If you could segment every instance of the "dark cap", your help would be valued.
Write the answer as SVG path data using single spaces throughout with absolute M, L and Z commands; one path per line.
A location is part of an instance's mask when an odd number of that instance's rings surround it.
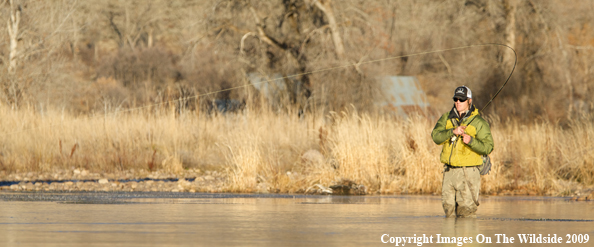
M 457 87 L 455 90 L 454 98 L 457 98 L 463 100 L 471 99 L 472 98 L 472 94 L 470 89 L 468 87 L 464 86 L 459 86 L 461 87 Z

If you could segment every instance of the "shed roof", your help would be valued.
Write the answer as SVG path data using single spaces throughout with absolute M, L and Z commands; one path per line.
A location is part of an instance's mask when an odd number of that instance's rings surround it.
M 382 93 L 384 97 L 384 101 L 378 103 L 379 105 L 397 112 L 400 115 L 407 116 L 410 111 L 415 111 L 422 110 L 430 106 L 429 105 L 426 95 L 422 89 L 418 80 L 415 76 L 384 76 L 379 78 L 382 86 Z

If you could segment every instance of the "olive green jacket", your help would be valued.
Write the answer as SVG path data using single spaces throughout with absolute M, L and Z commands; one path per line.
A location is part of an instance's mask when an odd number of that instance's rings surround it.
M 469 116 L 464 117 L 461 122 L 455 108 L 441 116 L 434 128 L 431 134 L 433 141 L 437 144 L 443 146 L 440 158 L 440 162 L 454 166 L 474 166 L 481 165 L 483 162 L 481 155 L 488 155 L 493 151 L 494 144 L 489 125 L 479 114 L 478 109 L 471 105 Z M 471 141 L 467 144 L 463 143 L 462 136 L 455 136 L 453 132 L 455 125 L 466 126 L 465 133 L 471 136 Z

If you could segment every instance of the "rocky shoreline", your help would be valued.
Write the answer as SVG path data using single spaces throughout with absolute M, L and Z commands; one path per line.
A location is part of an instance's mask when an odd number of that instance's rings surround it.
M 44 191 L 48 192 L 57 191 L 100 191 L 107 192 L 112 191 L 177 192 L 225 192 L 225 185 L 228 177 L 219 171 L 202 171 L 199 169 L 190 169 L 178 174 L 141 170 L 137 171 L 133 170 L 113 173 L 93 173 L 86 170 L 75 169 L 71 171 L 66 170 L 54 172 L 50 174 L 30 172 L 26 173 L 16 173 L 4 176 L 0 180 L 0 190 L 9 191 Z
M 108 173 L 96 173 L 81 169 L 61 170 L 51 172 L 33 172 L 5 174 L 4 170 L 0 172 L 0 191 L 12 191 L 17 192 L 21 191 L 38 192 L 188 192 L 192 193 L 201 192 L 215 193 L 230 192 L 228 177 L 226 173 L 218 171 L 204 171 L 200 169 L 190 169 L 175 173 L 171 173 L 163 171 L 131 170 Z M 364 195 L 369 193 L 363 185 L 357 184 L 349 180 L 341 180 L 330 186 L 316 184 L 300 191 L 304 194 L 332 195 Z M 594 188 L 576 190 L 568 199 L 574 201 L 594 201 Z M 522 189 L 517 190 L 507 190 L 489 194 L 493 196 L 539 196 L 536 192 Z M 267 190 L 262 191 L 257 190 L 256 193 L 271 193 Z

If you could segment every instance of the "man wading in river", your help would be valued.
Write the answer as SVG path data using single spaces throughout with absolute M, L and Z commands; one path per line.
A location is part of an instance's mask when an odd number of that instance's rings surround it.
M 489 125 L 479 114 L 478 110 L 472 103 L 472 94 L 470 89 L 464 85 L 455 89 L 454 100 L 454 108 L 440 117 L 431 134 L 433 141 L 439 145 L 443 145 L 440 160 L 444 165 L 444 170 L 442 186 L 442 202 L 446 217 L 476 217 L 476 212 L 478 205 L 478 199 L 480 187 L 480 173 L 478 167 L 484 163 L 481 155 L 490 155 L 494 145 Z

